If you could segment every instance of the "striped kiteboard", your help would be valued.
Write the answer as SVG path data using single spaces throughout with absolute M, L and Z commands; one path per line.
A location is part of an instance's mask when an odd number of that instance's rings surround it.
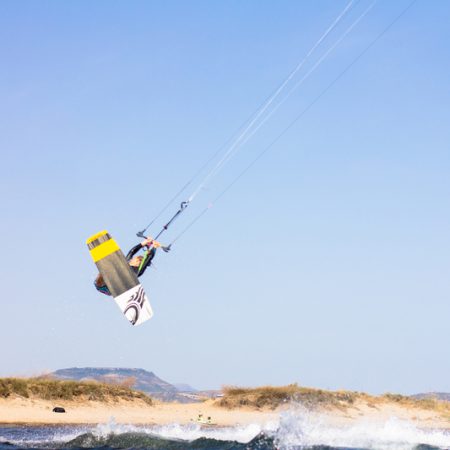
M 86 242 L 92 258 L 104 280 L 112 296 L 122 312 L 132 325 L 140 325 L 149 319 L 154 315 L 149 301 L 142 286 L 133 270 L 132 270 L 119 246 L 107 231 L 102 231 L 88 238 Z

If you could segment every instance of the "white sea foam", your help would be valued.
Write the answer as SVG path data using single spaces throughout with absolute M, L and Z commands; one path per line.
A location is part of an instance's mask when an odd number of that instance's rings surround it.
M 250 441 L 256 436 L 262 432 L 275 432 L 278 425 L 274 423 L 264 427 L 258 424 L 252 424 L 233 427 L 203 427 L 197 424 L 184 425 L 174 424 L 148 428 L 151 432 L 159 437 L 166 439 L 178 439 L 192 441 L 201 438 L 215 439 L 221 441 L 236 441 L 242 443 L 246 443 Z
M 59 442 L 60 443 L 68 442 L 89 431 L 85 426 L 77 426 L 45 427 L 42 429 L 39 427 L 32 427 L 20 426 L 19 430 L 23 433 L 17 433 L 17 430 L 12 436 L 4 435 L 0 430 L 0 441 L 6 441 L 14 445 L 21 447 L 25 446 L 28 447 L 33 445 L 38 446 L 43 444 Z M 5 427 L 6 430 L 11 430 L 15 428 L 14 426 L 12 427 Z
M 137 432 L 143 432 L 159 438 L 192 441 L 201 438 L 214 439 L 220 441 L 235 441 L 246 444 L 259 434 L 264 433 L 274 438 L 278 449 L 287 450 L 306 446 L 323 445 L 335 447 L 360 448 L 382 450 L 411 450 L 419 444 L 424 444 L 450 450 L 450 432 L 442 430 L 422 429 L 412 422 L 392 417 L 383 422 L 377 422 L 361 419 L 351 424 L 339 425 L 331 425 L 329 418 L 319 413 L 315 413 L 298 406 L 292 406 L 289 410 L 280 414 L 279 421 L 269 423 L 264 426 L 257 424 L 253 424 L 230 427 L 204 427 L 194 423 L 185 425 L 175 423 L 166 425 L 154 426 L 138 426 L 118 424 L 112 419 L 108 423 L 97 426 L 93 431 L 95 436 L 104 437 L 112 433 L 117 434 Z
M 214 439 L 220 441 L 236 441 L 242 443 L 248 443 L 261 432 L 275 439 L 276 447 L 281 450 L 291 450 L 310 446 L 323 445 L 332 447 L 386 450 L 413 450 L 419 443 L 450 450 L 450 432 L 442 430 L 422 429 L 412 422 L 392 417 L 385 422 L 361 419 L 350 424 L 332 425 L 328 416 L 308 411 L 298 406 L 292 406 L 289 410 L 281 414 L 278 420 L 265 425 L 251 424 L 232 427 L 205 427 L 195 423 L 184 425 L 175 423 L 157 426 L 142 426 L 118 424 L 112 419 L 107 423 L 94 426 L 65 427 L 48 430 L 40 436 L 33 433 L 28 439 L 22 436 L 13 441 L 18 445 L 33 442 L 40 443 L 47 442 L 67 442 L 83 434 L 92 433 L 95 438 L 106 438 L 112 434 L 119 435 L 126 433 L 144 433 L 162 439 L 192 441 L 201 438 Z
M 132 425 L 124 424 L 120 424 L 116 423 L 115 418 L 111 417 L 107 423 L 99 424 L 95 428 L 90 430 L 93 434 L 95 436 L 99 438 L 105 438 L 112 434 L 119 435 L 119 434 L 137 432 L 142 432 L 142 428 Z
M 293 407 L 292 409 L 280 415 L 279 427 L 274 435 L 278 447 L 282 449 L 287 450 L 298 447 L 318 445 L 325 445 L 333 447 L 343 447 L 385 450 L 410 450 L 419 444 L 425 444 L 450 450 L 450 432 L 441 430 L 421 429 L 411 422 L 393 417 L 383 422 L 376 422 L 368 420 L 360 420 L 351 424 L 343 425 L 332 425 L 323 415 L 307 411 L 300 407 Z
M 99 424 L 92 432 L 96 437 L 103 438 L 111 434 L 136 433 L 147 433 L 158 438 L 191 441 L 202 438 L 214 439 L 221 441 L 236 441 L 242 443 L 246 443 L 262 432 L 274 433 L 278 427 L 278 422 L 274 422 L 269 424 L 264 427 L 258 424 L 253 424 L 230 427 L 205 427 L 195 423 L 189 424 L 182 424 L 174 423 L 165 425 L 153 426 L 138 426 L 121 424 L 117 424 L 112 417 L 109 422 L 104 424 Z

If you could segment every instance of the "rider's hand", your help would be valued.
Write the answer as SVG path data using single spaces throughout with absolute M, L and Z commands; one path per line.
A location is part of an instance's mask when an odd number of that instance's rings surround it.
M 151 246 L 153 242 L 153 239 L 150 237 L 146 238 L 143 242 L 142 240 L 141 245 L 143 247 L 147 246 Z

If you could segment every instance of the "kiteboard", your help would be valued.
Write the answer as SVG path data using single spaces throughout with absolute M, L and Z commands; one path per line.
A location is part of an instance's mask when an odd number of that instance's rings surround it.
M 119 308 L 132 325 L 139 325 L 150 319 L 153 315 L 152 308 L 145 292 L 136 275 L 129 265 L 122 251 L 116 242 L 107 231 L 102 231 L 87 239 L 86 242 L 92 258 L 104 280 L 106 285 Z

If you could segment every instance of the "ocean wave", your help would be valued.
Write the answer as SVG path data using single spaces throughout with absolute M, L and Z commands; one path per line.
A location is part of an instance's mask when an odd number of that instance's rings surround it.
M 332 448 L 346 448 L 376 450 L 423 450 L 432 448 L 450 450 L 450 434 L 448 430 L 430 429 L 421 428 L 411 421 L 402 420 L 392 417 L 384 421 L 377 422 L 367 419 L 362 419 L 350 424 L 340 425 L 331 425 L 329 419 L 323 415 L 305 410 L 300 405 L 281 414 L 279 425 L 274 437 L 276 446 L 283 450 L 288 450 L 309 447 L 326 446 Z
M 348 424 L 332 425 L 326 416 L 306 410 L 298 405 L 293 407 L 280 415 L 279 420 L 265 425 L 253 424 L 230 427 L 207 427 L 192 423 L 185 425 L 175 423 L 157 426 L 142 426 L 118 424 L 112 419 L 108 423 L 95 426 L 23 427 L 0 428 L 0 450 L 13 450 L 21 448 L 109 449 L 116 448 L 136 448 L 178 450 L 305 450 L 309 449 L 318 450 L 352 449 L 365 450 L 450 450 L 450 434 L 448 430 L 424 429 L 409 421 L 391 418 L 383 422 L 361 420 Z
M 66 449 L 70 450 L 81 449 L 124 449 L 173 450 L 277 450 L 273 443 L 273 439 L 267 436 L 263 435 L 258 436 L 248 443 L 244 444 L 236 441 L 224 441 L 207 438 L 200 438 L 193 441 L 165 439 L 143 432 L 128 432 L 130 433 L 114 434 L 100 437 L 92 433 L 84 433 L 74 439 L 67 442 L 49 441 L 24 441 L 12 443 L 13 442 L 0 442 L 0 449 L 11 450 L 15 450 L 24 449 L 29 450 L 34 448 L 39 449 Z

